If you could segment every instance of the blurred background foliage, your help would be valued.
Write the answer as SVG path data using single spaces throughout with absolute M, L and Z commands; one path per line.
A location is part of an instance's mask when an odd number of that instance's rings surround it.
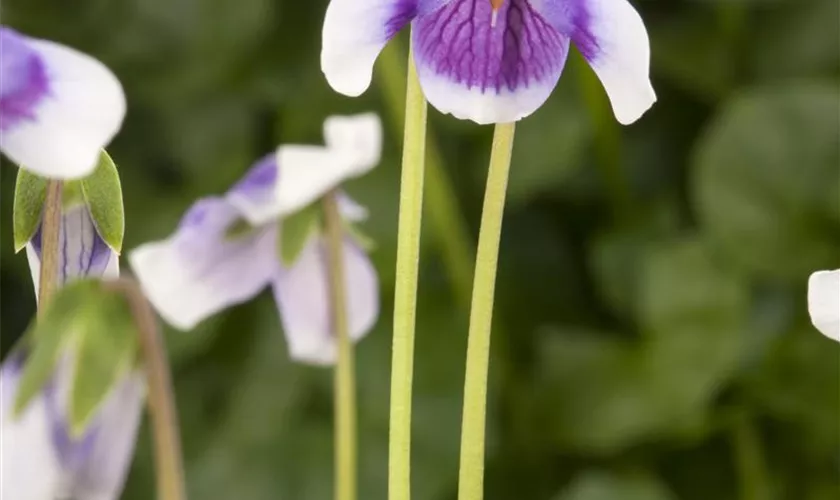
M 572 54 L 560 85 L 545 106 L 519 126 L 502 245 L 491 373 L 487 500 L 832 500 L 840 497 L 840 348 L 809 326 L 805 303 L 807 275 L 814 270 L 840 267 L 840 6 L 836 0 L 637 0 L 652 39 L 653 77 L 660 101 L 638 124 L 623 129 L 615 123 L 601 86 L 576 52 Z M 119 74 L 130 100 L 124 129 L 110 149 L 123 178 L 127 218 L 126 248 L 168 235 L 195 197 L 222 192 L 258 158 L 282 142 L 321 143 L 321 121 L 330 114 L 378 110 L 387 124 L 382 165 L 348 189 L 373 211 L 366 228 L 378 243 L 374 258 L 382 277 L 382 314 L 376 329 L 358 347 L 361 464 L 360 499 L 386 499 L 389 360 L 406 36 L 390 46 L 378 64 L 374 86 L 361 99 L 349 100 L 330 91 L 319 69 L 320 25 L 327 1 L 235 0 L 4 0 L 2 22 L 34 36 L 55 39 L 97 55 Z M 168 331 L 192 498 L 203 500 L 329 499 L 332 491 L 331 372 L 290 363 L 273 304 L 267 295 L 204 323 L 191 334 Z M 416 500 L 454 500 L 472 247 L 476 236 L 491 130 L 433 113 L 420 293 L 415 385 L 413 489 Z M 13 255 L 10 220 L 15 167 L 2 168 L 2 324 L 4 348 L 21 332 L 34 311 L 30 281 L 23 255 Z M 153 482 L 149 443 L 143 438 L 124 499 L 148 500 Z

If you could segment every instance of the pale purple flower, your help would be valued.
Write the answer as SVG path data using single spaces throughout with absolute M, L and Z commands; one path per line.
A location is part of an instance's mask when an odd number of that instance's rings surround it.
M 344 94 L 357 97 L 369 87 L 374 60 L 389 40 L 411 21 L 415 60 L 422 88 L 429 102 L 440 111 L 481 124 L 516 121 L 531 114 L 545 102 L 558 81 L 573 42 L 603 83 L 618 121 L 625 124 L 636 121 L 656 99 L 649 78 L 650 43 L 643 22 L 628 0 L 331 0 L 324 21 L 321 66 L 331 87 Z
M 19 352 L 13 353 L 0 369 L 0 498 L 20 500 L 117 500 L 120 496 L 132 458 L 145 394 L 145 384 L 139 373 L 132 373 L 117 382 L 96 413 L 89 427 L 81 437 L 73 437 L 70 433 L 67 413 L 69 392 L 75 370 L 72 353 L 68 350 L 62 358 L 50 382 L 31 402 L 17 419 L 13 416 L 12 411 L 25 356 Z M 59 276 L 61 285 L 79 277 L 113 278 L 119 274 L 118 256 L 100 237 L 84 203 L 65 209 L 61 221 L 59 247 Z M 41 238 L 39 230 L 26 247 L 37 295 L 40 272 Z
M 145 244 L 130 253 L 130 262 L 148 298 L 166 321 L 177 328 L 187 330 L 218 311 L 249 300 L 269 285 L 272 289 L 291 355 L 296 360 L 317 364 L 329 364 L 335 361 L 336 349 L 329 296 L 325 240 L 319 231 L 312 232 L 294 263 L 283 264 L 277 239 L 282 237 L 283 219 L 318 201 L 345 180 L 364 174 L 378 163 L 381 149 L 381 126 L 376 115 L 368 114 L 351 117 L 332 117 L 325 122 L 326 146 L 283 145 L 274 153 L 257 162 L 246 175 L 223 196 L 198 200 L 183 218 L 176 232 L 166 240 Z M 378 317 L 379 303 L 377 274 L 367 255 L 349 233 L 344 240 L 345 276 L 351 339 L 358 340 L 370 330 Z M 366 217 L 365 209 L 343 195 L 339 198 L 341 214 L 350 222 Z M 247 233 L 231 237 L 230 229 L 245 220 L 253 227 Z
M 840 341 L 840 269 L 830 271 L 819 271 L 812 274 L 809 279 L 808 294 L 808 307 L 813 325 L 822 333 L 833 340 Z
M 0 150 L 13 161 L 23 167 L 44 177 L 64 179 L 83 177 L 91 173 L 97 164 L 101 149 L 107 145 L 120 128 L 126 109 L 125 97 L 118 79 L 99 61 L 74 49 L 50 41 L 31 38 L 0 25 Z

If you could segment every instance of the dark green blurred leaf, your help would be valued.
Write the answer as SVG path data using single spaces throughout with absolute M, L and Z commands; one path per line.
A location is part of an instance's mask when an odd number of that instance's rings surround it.
M 815 270 L 835 267 L 840 249 L 840 167 L 840 91 L 836 85 L 808 83 L 755 89 L 743 93 L 728 103 L 712 123 L 696 149 L 692 185 L 695 204 L 701 221 L 711 242 L 748 273 L 799 281 Z
M 562 494 L 557 496 L 555 500 L 674 500 L 675 498 L 662 483 L 655 478 L 644 474 L 628 474 L 618 475 L 597 471 L 582 473 Z
M 294 264 L 301 253 L 304 249 L 312 236 L 318 231 L 322 212 L 320 202 L 316 202 L 283 219 L 282 229 L 278 231 L 278 247 L 280 250 L 280 258 L 282 263 L 286 266 L 290 266 Z

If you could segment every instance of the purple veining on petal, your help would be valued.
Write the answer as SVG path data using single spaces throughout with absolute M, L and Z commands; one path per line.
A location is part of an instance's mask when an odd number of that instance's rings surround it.
M 99 430 L 94 424 L 82 437 L 75 439 L 70 436 L 67 420 L 67 416 L 61 406 L 60 396 L 56 387 L 57 382 L 53 380 L 44 388 L 45 405 L 50 425 L 50 431 L 56 454 L 63 469 L 72 474 L 77 473 L 84 465 L 93 448 Z
M 59 240 L 59 246 L 61 250 L 61 258 L 59 267 L 61 285 L 74 278 L 89 276 L 94 277 L 99 277 L 103 275 L 112 256 L 113 252 L 99 235 L 85 206 L 81 205 L 66 210 L 62 216 L 62 222 Z M 40 226 L 31 240 L 33 248 L 40 260 L 42 250 L 41 241 L 42 235 Z
M 589 61 L 598 54 L 600 49 L 597 40 L 591 33 L 592 17 L 587 5 L 589 0 L 544 0 L 543 2 L 534 4 L 534 8 L 561 34 L 572 39 L 580 52 Z
M 531 4 L 530 0 L 505 0 L 498 12 L 495 27 L 491 24 L 493 13 L 490 0 L 451 0 L 442 7 L 427 14 L 421 14 L 415 21 L 415 46 L 419 57 L 438 74 L 466 87 L 495 92 L 514 91 L 556 77 L 562 69 L 567 51 L 567 38 L 551 25 Z
M 50 91 L 46 68 L 43 60 L 32 48 L 28 46 L 25 38 L 10 28 L 0 27 L 0 132 L 7 131 L 23 121 L 35 119 L 34 109 Z
M 399 0 L 393 3 L 393 9 L 385 23 L 385 33 L 386 39 L 390 40 L 394 36 L 417 15 L 418 7 L 418 0 Z

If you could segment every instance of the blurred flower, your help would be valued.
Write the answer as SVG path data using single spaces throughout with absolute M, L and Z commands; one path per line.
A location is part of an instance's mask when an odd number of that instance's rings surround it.
M 0 498 L 22 500 L 52 500 L 63 498 L 78 500 L 115 500 L 119 498 L 132 457 L 144 399 L 145 387 L 142 377 L 135 373 L 118 382 L 105 400 L 85 433 L 78 437 L 70 435 L 67 412 L 69 395 L 74 376 L 72 355 L 65 354 L 51 380 L 17 418 L 12 415 L 19 379 L 26 359 L 22 352 L 14 352 L 0 369 L 0 463 L 2 482 Z M 101 240 L 85 204 L 78 204 L 64 210 L 60 231 L 59 283 L 64 284 L 78 277 L 115 277 L 119 274 L 118 255 Z M 37 294 L 40 271 L 40 232 L 37 232 L 26 248 Z
M 71 48 L 49 41 L 29 38 L 9 28 L 0 26 L 0 135 L 0 150 L 19 165 L 45 177 L 62 179 L 83 177 L 94 170 L 101 150 L 119 130 L 125 113 L 125 99 L 121 85 L 114 75 L 100 62 Z
M 331 86 L 343 94 L 357 96 L 369 87 L 374 61 L 387 42 L 409 22 L 413 23 L 412 34 L 415 60 L 421 84 L 429 102 L 442 112 L 483 124 L 516 121 L 531 114 L 545 102 L 558 81 L 572 41 L 599 77 L 609 96 L 618 121 L 625 124 L 635 121 L 653 104 L 656 98 L 649 79 L 650 48 L 647 33 L 641 18 L 627 0 L 331 0 L 324 21 L 321 66 Z
M 190 329 L 207 317 L 225 308 L 249 300 L 270 284 L 277 304 L 292 358 L 317 365 L 334 363 L 336 355 L 335 337 L 331 325 L 325 241 L 315 216 L 310 231 L 306 227 L 300 239 L 300 248 L 289 262 L 281 258 L 283 238 L 290 238 L 292 218 L 319 207 L 319 200 L 347 179 L 365 174 L 378 163 L 381 149 L 381 126 L 377 115 L 366 114 L 352 117 L 332 117 L 324 124 L 326 147 L 285 145 L 256 163 L 243 179 L 222 197 L 209 197 L 197 201 L 183 218 L 176 232 L 166 240 L 143 245 L 130 253 L 130 262 L 147 296 L 165 320 L 179 329 Z M 345 267 L 351 339 L 358 340 L 375 324 L 379 312 L 378 279 L 369 258 L 349 232 L 344 243 Z M 367 211 L 340 193 L 340 210 L 348 223 L 364 219 Z M 244 232 L 236 228 L 244 221 L 248 222 Z
M 812 274 L 809 279 L 808 292 L 808 307 L 813 325 L 822 333 L 832 339 L 840 341 L 840 269 L 831 271 L 819 271 Z

